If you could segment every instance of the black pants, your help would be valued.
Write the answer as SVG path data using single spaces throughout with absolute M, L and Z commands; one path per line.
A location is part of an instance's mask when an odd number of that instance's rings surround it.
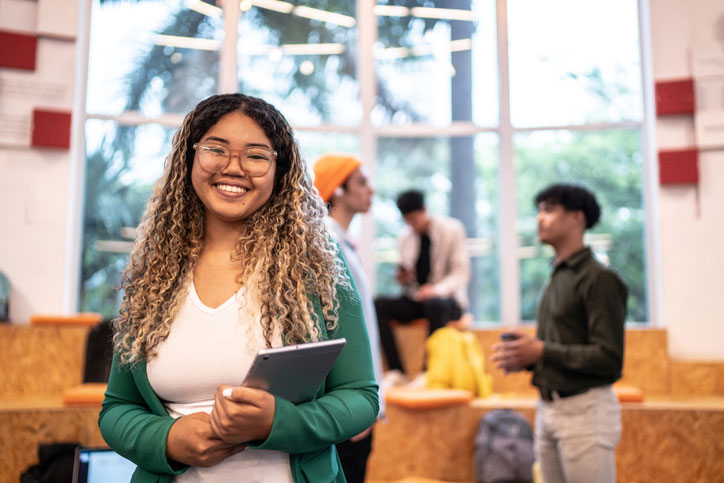
M 445 326 L 449 321 L 459 319 L 462 314 L 461 308 L 454 298 L 434 298 L 419 302 L 404 296 L 399 298 L 380 297 L 375 300 L 375 305 L 379 328 L 380 340 L 387 361 L 388 369 L 403 370 L 390 324 L 391 319 L 403 324 L 419 318 L 425 318 L 429 321 L 428 335 L 440 328 Z
M 366 437 L 356 442 L 352 442 L 348 440 L 338 444 L 336 446 L 342 465 L 343 472 L 348 483 L 363 483 L 365 478 L 368 457 L 371 451 L 372 435 L 372 430 Z

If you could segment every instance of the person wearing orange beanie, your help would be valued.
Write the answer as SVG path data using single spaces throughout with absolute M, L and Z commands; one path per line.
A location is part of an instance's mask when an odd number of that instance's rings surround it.
M 314 166 L 314 185 L 330 210 L 325 220 L 330 234 L 340 245 L 343 253 L 359 291 L 371 346 L 376 379 L 380 389 L 380 418 L 384 413 L 384 397 L 381 385 L 382 379 L 382 363 L 377 320 L 369 284 L 356 248 L 347 231 L 352 220 L 357 213 L 367 213 L 370 209 L 374 192 L 365 167 L 357 157 L 349 154 L 326 154 L 317 160 Z M 336 446 L 347 481 L 351 483 L 363 483 L 365 475 L 367 460 L 371 451 L 372 434 L 370 429 Z
M 358 169 L 362 164 L 360 160 L 353 155 L 345 154 L 326 154 L 319 158 L 314 166 L 314 184 L 323 200 L 327 203 L 329 203 L 335 190 L 343 186 L 352 173 Z M 371 202 L 371 192 L 369 198 Z

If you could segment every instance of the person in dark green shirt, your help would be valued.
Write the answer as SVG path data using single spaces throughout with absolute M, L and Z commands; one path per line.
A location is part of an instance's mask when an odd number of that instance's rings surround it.
M 621 433 L 620 405 L 610 385 L 620 378 L 623 362 L 627 288 L 615 272 L 598 262 L 583 241 L 584 231 L 596 224 L 600 216 L 600 208 L 593 194 L 581 187 L 567 184 L 554 184 L 542 190 L 534 199 L 538 208 L 538 234 L 541 242 L 551 245 L 555 253 L 552 272 L 538 306 L 536 337 L 512 330 L 511 339 L 495 345 L 493 359 L 497 367 L 507 372 L 533 370 L 532 384 L 541 392 L 536 414 L 535 451 L 545 483 L 585 481 L 590 482 L 612 482 L 616 479 L 614 451 Z

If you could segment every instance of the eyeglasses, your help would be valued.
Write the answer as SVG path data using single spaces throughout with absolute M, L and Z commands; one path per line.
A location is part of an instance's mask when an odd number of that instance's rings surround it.
M 222 145 L 207 143 L 195 143 L 192 148 L 196 150 L 200 167 L 206 171 L 212 173 L 217 173 L 223 170 L 228 164 L 233 153 L 238 151 L 241 169 L 249 176 L 254 177 L 259 177 L 265 175 L 268 171 L 272 163 L 276 158 L 277 152 L 261 146 L 249 146 L 240 150 L 231 150 Z

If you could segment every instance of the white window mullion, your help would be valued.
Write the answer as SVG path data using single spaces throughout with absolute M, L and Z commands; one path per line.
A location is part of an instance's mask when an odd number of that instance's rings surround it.
M 359 136 L 360 156 L 365 162 L 373 180 L 376 164 L 377 136 L 371 121 L 371 114 L 375 104 L 377 92 L 373 46 L 377 38 L 377 18 L 372 12 L 377 0 L 357 0 L 356 5 L 356 11 L 358 31 L 358 54 L 357 63 L 358 81 L 362 111 L 362 119 L 359 128 Z M 369 281 L 371 293 L 375 293 L 376 278 L 373 245 L 375 234 L 374 219 L 371 212 L 362 218 L 362 222 L 359 247 L 360 257 Z
M 237 50 L 238 40 L 238 26 L 241 13 L 238 0 L 223 0 L 222 4 L 224 20 L 224 39 L 221 46 L 219 68 L 218 91 L 221 94 L 238 92 L 238 81 L 237 77 L 238 73 L 237 64 L 238 54 Z
M 76 47 L 75 80 L 75 88 L 72 119 L 70 169 L 68 188 L 68 215 L 66 231 L 66 266 L 64 272 L 64 282 L 62 304 L 63 313 L 74 313 L 78 311 L 81 278 L 81 265 L 83 245 L 83 226 L 86 165 L 85 154 L 85 137 L 86 105 L 90 35 L 90 29 L 92 5 L 90 0 L 79 0 L 78 5 L 79 18 L 78 23 L 78 34 Z
M 514 325 L 520 323 L 520 280 L 518 250 L 518 239 L 516 231 L 515 168 L 514 162 L 513 129 L 511 124 L 510 103 L 507 16 L 507 0 L 497 0 L 497 41 L 500 109 L 499 128 L 500 143 L 499 162 L 500 197 L 499 202 L 500 209 L 498 226 L 500 263 L 499 267 L 500 285 L 500 312 L 503 325 Z
M 645 216 L 645 252 L 647 301 L 649 321 L 653 326 L 666 326 L 661 306 L 660 247 L 660 238 L 657 234 L 659 229 L 658 223 L 659 217 L 658 211 L 659 179 L 655 136 L 654 95 L 653 88 L 654 84 L 651 58 L 651 45 L 650 14 L 647 0 L 638 0 L 640 58 L 642 78 L 642 90 L 644 119 L 641 131 L 641 141 L 643 164 L 643 197 Z

